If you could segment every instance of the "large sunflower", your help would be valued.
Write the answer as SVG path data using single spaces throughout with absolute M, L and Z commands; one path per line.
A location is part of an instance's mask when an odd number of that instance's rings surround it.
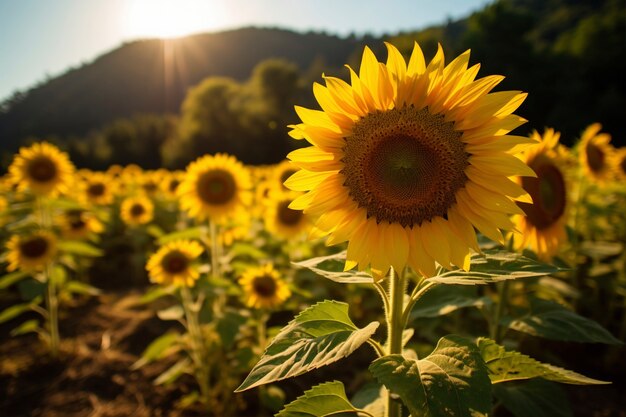
M 153 218 L 154 206 L 151 200 L 143 196 L 138 196 L 136 197 L 129 197 L 123 200 L 120 207 L 120 217 L 127 225 L 134 226 L 141 225 L 149 223 Z
M 271 263 L 264 266 L 250 268 L 243 273 L 240 279 L 240 283 L 244 290 L 245 300 L 246 305 L 253 308 L 264 308 L 271 309 L 277 307 L 290 297 L 291 291 L 275 269 Z
M 198 242 L 189 240 L 178 240 L 166 244 L 150 257 L 147 263 L 146 268 L 149 273 L 150 279 L 153 283 L 168 285 L 173 284 L 181 286 L 193 287 L 199 276 L 196 259 L 202 254 L 203 248 Z
M 66 153 L 62 152 L 56 147 L 46 142 L 36 143 L 29 147 L 22 147 L 9 168 L 9 176 L 12 182 L 17 185 L 19 191 L 24 191 L 29 190 L 35 194 L 45 196 L 54 196 L 67 191 L 73 179 L 74 168 Z
M 503 76 L 490 76 L 476 80 L 479 64 L 468 68 L 469 50 L 446 66 L 441 46 L 432 61 L 427 65 L 419 45 L 415 43 L 408 65 L 395 47 L 387 43 L 388 57 L 386 65 L 379 62 L 369 48 L 365 48 L 358 76 L 350 67 L 351 85 L 332 77 L 325 77 L 326 87 L 316 83 L 312 89 L 323 111 L 295 107 L 303 123 L 292 126 L 291 137 L 305 139 L 314 146 L 293 151 L 289 157 L 301 170 L 287 180 L 286 185 L 293 190 L 309 192 L 294 201 L 290 207 L 319 216 L 316 225 L 321 235 L 329 235 L 328 244 L 349 241 L 345 268 L 366 268 L 370 263 L 375 276 L 383 276 L 391 265 L 399 271 L 408 264 L 425 276 L 432 276 L 437 268 L 435 262 L 449 269 L 453 264 L 468 270 L 470 249 L 479 250 L 474 227 L 490 238 L 502 242 L 503 238 L 500 229 L 509 230 L 514 226 L 507 215 L 523 212 L 512 200 L 529 201 L 527 193 L 508 177 L 519 175 L 534 176 L 530 168 L 510 153 L 532 142 L 529 138 L 506 135 L 526 121 L 513 113 L 527 96 L 517 91 L 489 92 L 502 80 Z
M 611 163 L 613 149 L 610 144 L 611 136 L 606 133 L 600 133 L 602 126 L 600 123 L 595 123 L 588 126 L 582 133 L 578 146 L 578 155 L 579 161 L 582 166 L 585 176 L 589 177 L 593 180 L 602 183 L 610 179 L 613 174 L 613 166 Z
M 566 212 L 568 207 L 569 193 L 564 167 L 564 162 L 559 151 L 559 140 L 560 134 L 552 129 L 546 129 L 542 137 L 538 132 L 534 131 L 531 137 L 539 142 L 526 150 L 519 155 L 537 174 L 536 178 L 522 177 L 519 182 L 532 198 L 533 204 L 518 202 L 519 206 L 524 210 L 525 215 L 516 215 L 513 219 L 521 233 L 513 233 L 514 247 L 519 250 L 528 247 L 544 260 L 549 260 L 555 255 L 562 244 L 567 241 L 566 226 Z
M 57 239 L 51 232 L 40 230 L 29 235 L 23 236 L 13 235 L 5 246 L 8 250 L 7 257 L 8 264 L 7 271 L 13 271 L 19 269 L 26 272 L 41 271 L 54 257 L 57 251 Z
M 190 215 L 200 220 L 209 219 L 216 222 L 222 222 L 229 218 L 236 218 L 240 211 L 250 205 L 251 198 L 250 191 L 251 184 L 249 174 L 245 167 L 234 157 L 226 154 L 216 154 L 215 156 L 207 155 L 198 159 L 188 166 L 186 176 L 182 183 L 178 186 L 177 193 L 180 199 L 181 208 L 188 211 Z
M 264 215 L 265 224 L 269 232 L 274 234 L 280 238 L 289 239 L 299 235 L 308 230 L 311 225 L 309 215 L 298 209 L 293 209 L 289 207 L 290 203 L 300 194 L 294 193 L 283 193 L 276 193 L 266 201 L 266 211 Z

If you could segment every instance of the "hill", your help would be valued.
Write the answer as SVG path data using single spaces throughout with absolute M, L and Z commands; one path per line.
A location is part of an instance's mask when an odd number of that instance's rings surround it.
M 249 77 L 254 66 L 264 59 L 278 57 L 294 62 L 302 72 L 315 63 L 326 68 L 341 67 L 360 42 L 353 38 L 343 39 L 325 34 L 313 33 L 304 34 L 278 29 L 244 28 L 224 32 L 195 35 L 173 40 L 141 40 L 127 43 L 99 57 L 92 62 L 56 77 L 3 104 L 0 111 L 0 134 L 3 149 L 15 150 L 22 139 L 31 136 L 43 137 L 49 135 L 61 136 L 80 135 L 120 117 L 127 117 L 137 113 L 177 113 L 188 88 L 211 76 L 228 76 L 240 81 Z

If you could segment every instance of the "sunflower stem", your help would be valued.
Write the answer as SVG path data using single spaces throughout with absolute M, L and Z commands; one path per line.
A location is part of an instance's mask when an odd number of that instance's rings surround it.
M 404 297 L 406 288 L 404 275 L 403 271 L 396 272 L 392 267 L 389 274 L 389 311 L 387 317 L 388 332 L 387 349 L 389 355 L 402 353 L 402 338 L 404 327 L 404 323 L 402 322 Z M 387 393 L 385 417 L 401 417 L 401 403 L 393 399 L 392 394 L 389 390 Z
M 47 318 L 47 323 L 50 339 L 51 356 L 56 359 L 59 355 L 59 349 L 60 341 L 58 323 L 58 300 L 56 292 L 56 286 L 51 273 L 51 266 L 49 262 L 45 268 L 44 273 L 46 277 L 47 288 L 45 300 L 46 305 L 46 309 L 48 313 Z
M 198 317 L 198 309 L 194 308 L 194 302 L 190 291 L 187 286 L 181 286 L 181 292 L 182 302 L 185 313 L 189 335 L 191 340 L 191 356 L 195 365 L 197 382 L 200 388 L 201 400 L 208 405 L 211 399 L 211 395 L 209 381 L 209 371 L 204 361 L 205 351 L 201 329 Z
M 504 311 L 508 304 L 509 290 L 510 286 L 510 282 L 507 280 L 496 284 L 498 289 L 498 300 L 495 311 L 490 324 L 490 338 L 496 341 L 497 344 L 501 343 L 503 338 L 504 334 L 500 325 L 501 318 Z

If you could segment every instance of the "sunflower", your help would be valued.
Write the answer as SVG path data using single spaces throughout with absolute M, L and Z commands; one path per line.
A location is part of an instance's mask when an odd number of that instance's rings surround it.
M 285 160 L 276 165 L 273 169 L 270 181 L 272 186 L 279 189 L 281 191 L 287 191 L 289 190 L 284 184 L 286 180 L 298 171 L 298 167 L 288 160 Z
M 8 265 L 7 270 L 12 271 L 19 269 L 26 272 L 38 271 L 43 270 L 46 265 L 53 259 L 57 251 L 57 238 L 50 232 L 41 230 L 26 236 L 13 235 L 7 243 L 6 248 L 8 249 L 7 256 Z
M 175 199 L 177 194 L 177 190 L 179 186 L 182 182 L 184 178 L 184 173 L 180 171 L 176 171 L 164 175 L 164 179 L 161 183 L 162 190 L 165 196 L 170 199 Z
M 163 246 L 149 258 L 146 267 L 152 282 L 166 285 L 175 284 L 175 285 L 192 287 L 199 276 L 196 259 L 202 254 L 203 248 L 198 242 L 189 240 L 177 240 L 169 243 Z
M 9 168 L 9 176 L 12 182 L 16 184 L 19 191 L 24 191 L 29 190 L 35 194 L 43 196 L 55 196 L 68 190 L 73 178 L 74 168 L 66 153 L 62 152 L 56 147 L 46 142 L 36 143 L 29 147 L 22 147 Z
M 87 238 L 91 235 L 100 233 L 104 230 L 104 226 L 96 217 L 93 213 L 82 209 L 72 209 L 66 211 L 59 220 L 63 236 L 69 239 L 83 239 Z
M 188 166 L 185 178 L 179 186 L 177 191 L 182 209 L 187 211 L 192 216 L 200 220 L 209 219 L 219 223 L 238 216 L 240 211 L 250 205 L 251 197 L 249 189 L 251 185 L 249 174 L 244 166 L 232 156 L 225 154 L 216 154 L 215 156 L 207 155 L 200 158 Z
M 560 134 L 552 129 L 546 129 L 542 137 L 536 130 L 530 136 L 539 142 L 518 155 L 537 173 L 537 178 L 521 177 L 519 182 L 532 198 L 533 204 L 522 202 L 516 203 L 524 210 L 524 215 L 514 215 L 513 220 L 521 233 L 512 233 L 513 241 L 515 249 L 520 250 L 528 247 L 536 253 L 541 259 L 549 261 L 557 252 L 560 246 L 567 241 L 566 225 L 569 189 L 567 185 L 567 178 L 565 174 L 564 161 L 559 152 L 559 142 Z
M 299 209 L 293 209 L 289 207 L 290 203 L 300 194 L 296 193 L 286 193 L 282 192 L 266 201 L 267 208 L 264 217 L 265 223 L 267 230 L 280 238 L 287 239 L 293 238 L 308 230 L 311 224 L 309 216 Z
M 365 48 L 358 76 L 349 66 L 351 85 L 334 77 L 325 77 L 326 87 L 315 82 L 313 92 L 323 111 L 295 107 L 303 123 L 291 126 L 290 135 L 296 139 L 305 139 L 314 146 L 295 150 L 288 157 L 301 169 L 287 180 L 286 185 L 295 191 L 309 191 L 289 205 L 319 218 L 315 224 L 319 236 L 329 236 L 328 245 L 349 241 L 345 269 L 371 267 L 375 277 L 382 277 L 391 266 L 400 271 L 408 264 L 425 276 L 434 276 L 437 263 L 446 268 L 469 268 L 470 248 L 479 251 L 474 227 L 493 240 L 503 242 L 502 231 L 515 227 L 507 215 L 522 212 L 513 200 L 530 202 L 528 194 L 508 177 L 534 174 L 528 166 L 511 154 L 532 142 L 529 138 L 505 135 L 526 121 L 513 113 L 527 96 L 519 91 L 489 92 L 502 80 L 503 76 L 490 76 L 475 80 L 480 65 L 468 67 L 469 50 L 445 66 L 441 45 L 431 63 L 427 65 L 419 45 L 415 43 L 408 65 L 395 47 L 387 43 L 388 57 L 386 65 L 379 62 L 369 48 Z
M 98 205 L 107 205 L 113 202 L 116 192 L 116 187 L 115 189 L 116 182 L 111 175 L 100 172 L 90 172 L 83 177 L 85 177 L 83 186 L 84 190 L 82 198 L 85 202 Z
M 153 218 L 154 205 L 151 200 L 143 196 L 139 196 L 135 197 L 128 197 L 122 201 L 120 209 L 120 215 L 123 221 L 127 224 L 133 226 L 141 225 L 150 222 Z
M 165 178 L 165 173 L 160 170 L 156 171 L 151 171 L 145 172 L 140 178 L 141 188 L 144 193 L 149 197 L 155 197 L 161 188 L 161 183 L 162 184 Z
M 599 133 L 602 128 L 600 123 L 595 123 L 588 126 L 582 133 L 578 146 L 578 153 L 579 161 L 583 169 L 584 175 L 598 182 L 603 183 L 610 179 L 613 173 L 611 161 L 613 148 L 610 144 L 611 136 L 606 133 Z
M 613 167 L 613 171 L 615 175 L 615 180 L 622 181 L 626 180 L 626 147 L 616 148 L 613 153 L 612 162 Z
M 272 264 L 268 264 L 264 266 L 250 268 L 243 273 L 240 279 L 240 283 L 244 290 L 246 305 L 253 308 L 265 308 L 270 309 L 275 308 L 281 304 L 290 297 L 291 292 L 287 285 L 280 277 L 279 273 L 274 268 Z

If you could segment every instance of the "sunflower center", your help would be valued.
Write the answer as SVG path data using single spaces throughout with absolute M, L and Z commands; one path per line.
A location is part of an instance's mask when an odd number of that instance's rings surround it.
M 155 193 L 158 189 L 158 185 L 156 183 L 152 182 L 148 182 L 143 184 L 143 189 L 147 192 L 145 193 L 151 194 Z
M 182 253 L 178 251 L 172 251 L 163 258 L 162 262 L 162 266 L 165 271 L 172 274 L 179 273 L 185 270 L 188 266 L 188 260 L 186 256 Z
M 131 215 L 134 217 L 138 217 L 145 213 L 145 209 L 143 206 L 143 205 L 136 203 L 137 204 L 133 204 L 130 210 Z
M 38 258 L 44 255 L 48 249 L 49 245 L 48 240 L 40 236 L 36 236 L 25 241 L 21 243 L 19 247 L 21 252 L 25 257 L 30 258 Z
M 462 133 L 455 130 L 453 122 L 445 122 L 444 116 L 431 114 L 427 108 L 418 110 L 411 106 L 367 115 L 355 124 L 351 135 L 345 138 L 344 155 L 344 167 L 341 172 L 346 178 L 344 184 L 349 190 L 349 194 L 359 206 L 366 209 L 368 217 L 374 217 L 378 222 L 385 221 L 411 227 L 432 219 L 437 216 L 446 217 L 448 209 L 456 202 L 455 194 L 467 181 L 465 170 L 469 163 L 468 156 L 460 139 Z
M 30 177 L 39 182 L 46 182 L 50 181 L 55 178 L 57 173 L 57 169 L 56 165 L 53 161 L 46 157 L 41 156 L 34 159 L 28 164 L 27 170 Z
M 537 173 L 537 178 L 525 177 L 522 178 L 522 186 L 529 193 L 533 200 L 533 204 L 523 203 L 517 203 L 525 212 L 528 221 L 534 225 L 538 230 L 542 230 L 550 226 L 560 219 L 565 210 L 566 202 L 566 189 L 563 175 L 559 169 L 552 162 L 541 159 L 529 162 L 529 166 Z
M 217 205 L 225 204 L 231 201 L 235 194 L 236 188 L 236 184 L 233 177 L 229 172 L 219 169 L 215 169 L 204 173 L 199 176 L 197 183 L 197 193 L 201 200 L 208 204 Z
M 277 288 L 275 278 L 270 275 L 263 275 L 254 278 L 253 285 L 254 292 L 259 296 L 266 298 L 270 298 L 275 295 Z
M 104 184 L 100 183 L 94 183 L 89 185 L 88 190 L 88 194 L 94 197 L 98 197 L 103 195 L 105 191 L 105 188 Z
M 605 157 L 604 153 L 600 148 L 590 142 L 585 149 L 587 158 L 588 164 L 591 170 L 596 173 L 600 172 L 604 168 Z
M 303 215 L 302 210 L 295 210 L 288 207 L 292 200 L 288 200 L 280 203 L 279 205 L 277 213 L 280 223 L 288 226 L 292 226 L 297 225 L 300 221 Z

